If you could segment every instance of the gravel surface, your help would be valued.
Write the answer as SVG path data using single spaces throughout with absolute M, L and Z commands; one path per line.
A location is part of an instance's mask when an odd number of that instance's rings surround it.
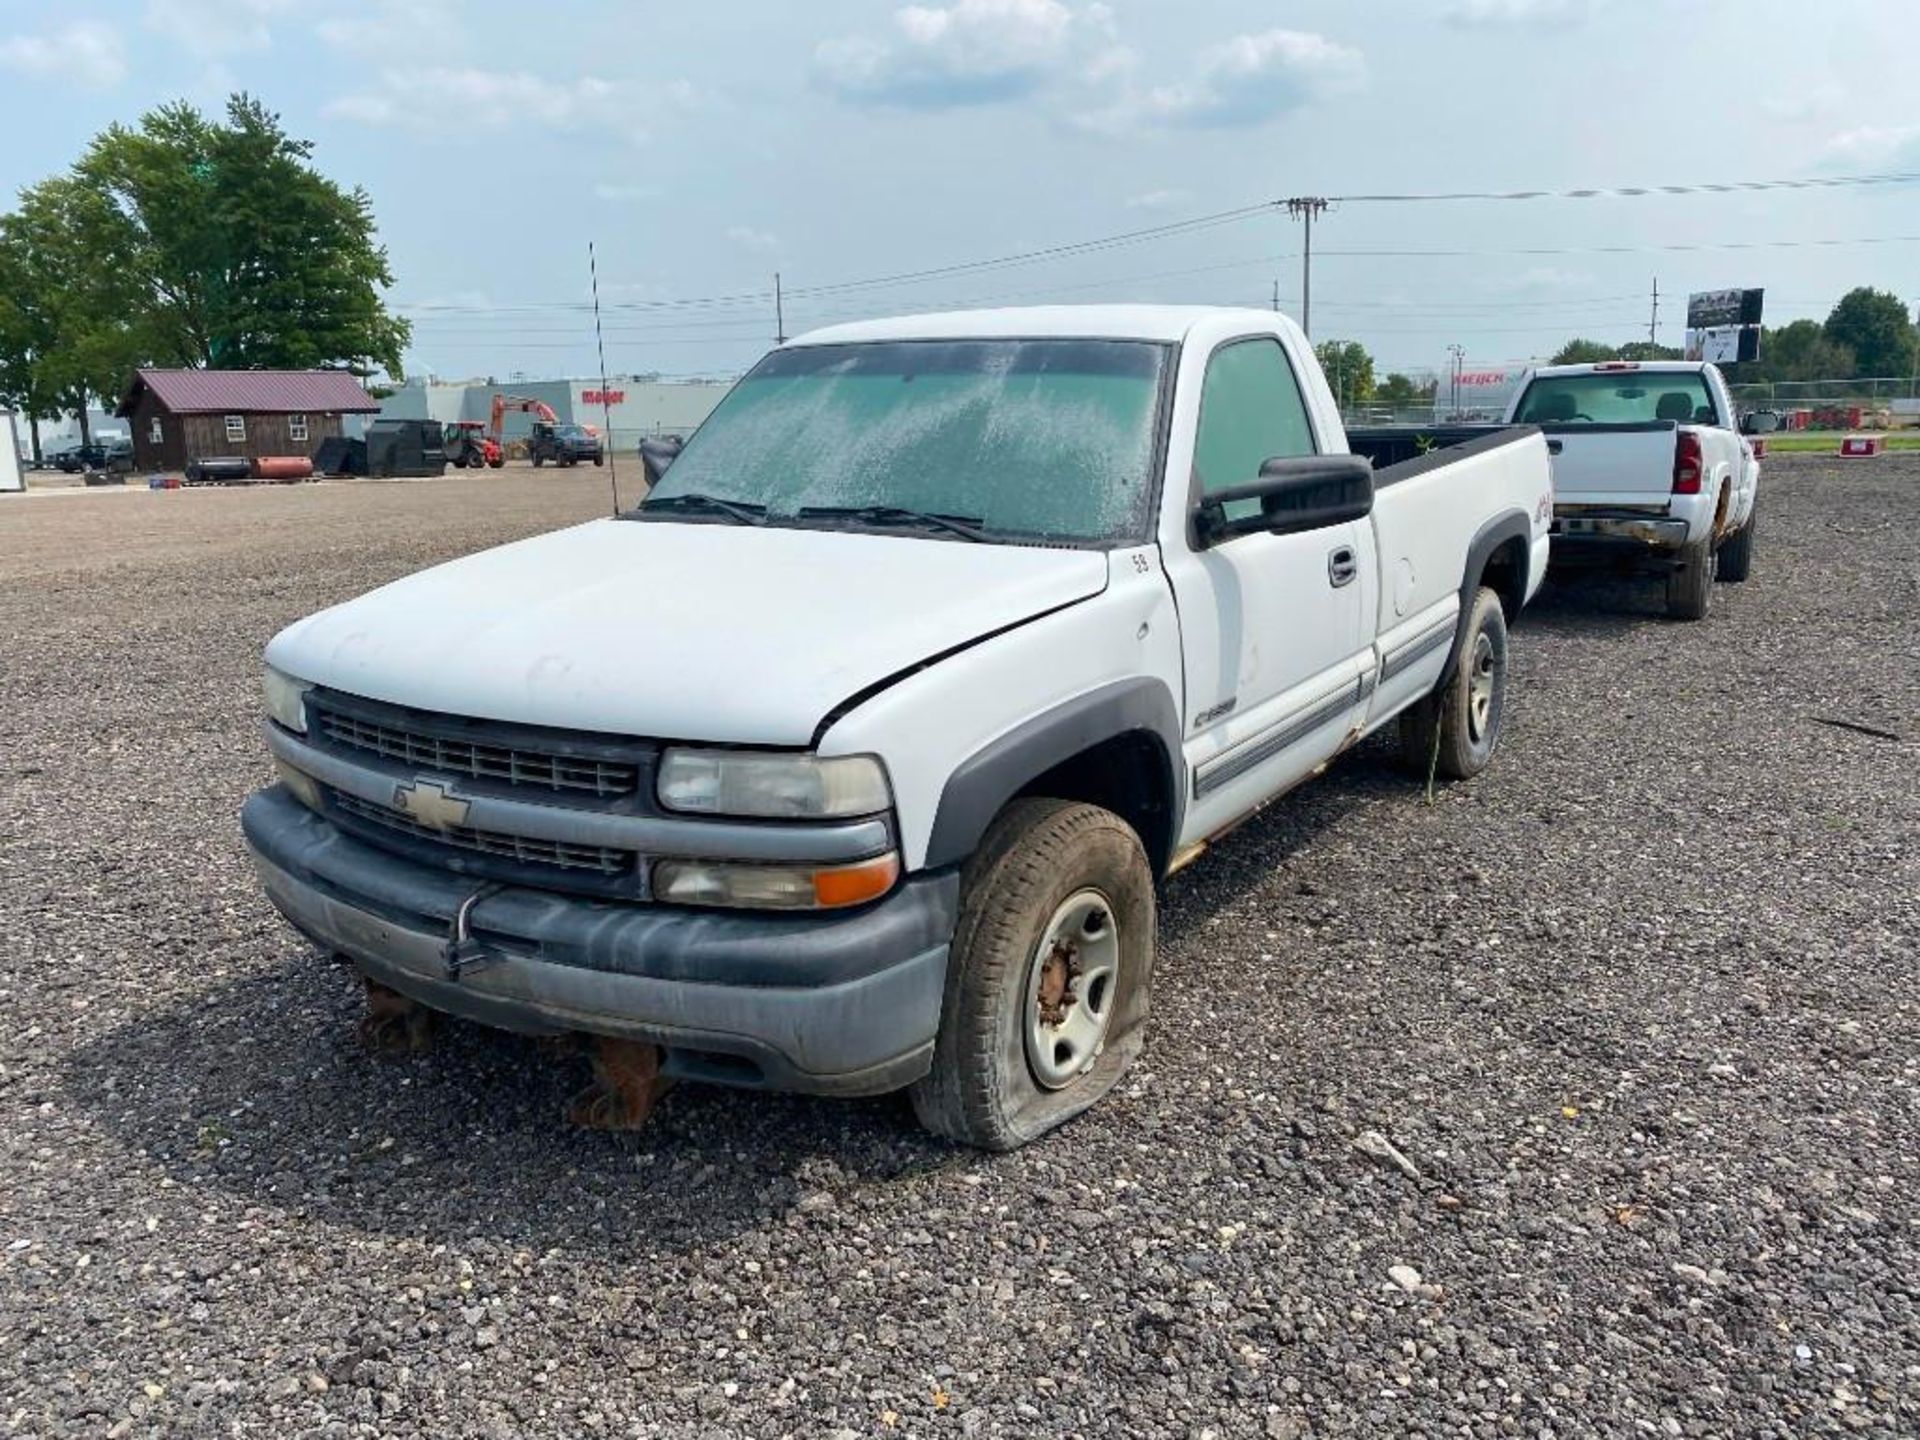
M 428 1056 L 382 1061 L 360 1051 L 352 974 L 298 941 L 264 903 L 239 844 L 236 808 L 269 774 L 257 736 L 259 650 L 280 624 L 426 563 L 599 512 L 602 475 L 0 500 L 0 1435 L 107 1435 L 1769 1435 L 1920 1433 L 1920 1228 L 1914 977 L 1920 942 L 1920 667 L 1914 509 L 1920 456 L 1845 465 L 1806 457 L 1771 464 L 1754 580 L 1721 588 L 1705 625 L 1667 623 L 1654 585 L 1609 579 L 1555 583 L 1517 627 L 1508 734 L 1492 771 L 1429 804 L 1372 744 L 1238 834 L 1169 886 L 1153 1038 L 1129 1084 L 1099 1110 L 1016 1156 L 988 1158 L 922 1140 L 900 1099 L 837 1104 L 682 1086 L 640 1135 L 572 1133 L 558 1117 L 584 1066 L 522 1039 L 449 1024 Z

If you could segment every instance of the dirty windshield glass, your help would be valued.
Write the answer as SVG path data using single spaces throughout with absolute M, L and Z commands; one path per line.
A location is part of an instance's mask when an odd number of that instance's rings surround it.
M 1671 421 L 1682 424 L 1714 424 L 1714 410 L 1701 372 L 1651 372 L 1623 371 L 1540 377 L 1530 385 L 1518 414 L 1517 422 L 1531 424 L 1576 423 L 1614 424 Z
M 907 524 L 898 511 L 962 518 L 989 538 L 1117 541 L 1145 533 L 1156 416 L 1166 347 L 1148 342 L 1099 340 L 956 340 L 805 346 L 774 352 L 739 383 L 687 444 L 642 508 L 679 498 L 678 514 L 705 500 L 748 506 L 775 524 Z

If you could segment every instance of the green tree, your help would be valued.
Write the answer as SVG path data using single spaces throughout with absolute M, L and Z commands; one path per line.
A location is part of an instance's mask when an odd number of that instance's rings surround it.
M 1566 343 L 1552 358 L 1549 363 L 1556 365 L 1597 363 L 1618 358 L 1618 353 L 1615 347 L 1582 338 L 1575 338 Z
M 1763 332 L 1759 359 L 1751 364 L 1759 373 L 1755 378 L 1776 381 L 1840 380 L 1850 378 L 1857 372 L 1857 359 L 1851 348 L 1830 338 L 1824 326 L 1814 320 L 1802 319 L 1777 329 Z
M 1916 347 L 1920 342 L 1905 305 L 1897 295 L 1859 286 L 1842 297 L 1827 319 L 1823 330 L 1827 339 L 1852 351 L 1859 374 L 1870 377 L 1909 376 L 1915 369 Z
M 37 420 L 68 411 L 77 413 L 83 439 L 91 439 L 87 411 L 95 399 L 113 399 L 142 352 L 137 332 L 139 287 L 113 251 L 100 248 L 101 231 L 111 223 L 111 207 L 106 198 L 68 177 L 58 177 L 23 190 L 17 212 L 0 218 L 0 268 L 6 272 L 6 296 L 0 307 L 0 384 L 30 420 L 38 451 Z
M 1433 382 L 1417 382 L 1403 373 L 1393 372 L 1387 375 L 1376 390 L 1374 397 L 1377 403 L 1398 408 L 1408 407 L 1431 401 L 1434 389 Z
M 260 102 L 243 94 L 230 99 L 224 124 L 211 121 L 186 102 L 164 106 L 144 116 L 136 129 L 116 124 L 96 138 L 75 168 L 75 179 L 111 203 L 95 241 L 121 257 L 145 295 L 138 322 L 146 350 L 155 362 L 221 368 L 304 368 L 339 364 L 369 374 L 376 365 L 399 378 L 410 326 L 387 310 L 380 293 L 393 282 L 386 253 L 377 240 L 370 200 L 363 190 L 345 190 L 311 166 L 311 143 L 293 138 Z
M 1376 390 L 1374 360 L 1360 342 L 1329 340 L 1315 346 L 1315 352 L 1338 401 L 1343 408 L 1363 405 L 1372 401 Z
M 1678 360 L 1683 358 L 1683 352 L 1678 348 L 1666 346 L 1650 341 L 1631 341 L 1619 347 L 1612 358 L 1629 361 L 1639 361 Z

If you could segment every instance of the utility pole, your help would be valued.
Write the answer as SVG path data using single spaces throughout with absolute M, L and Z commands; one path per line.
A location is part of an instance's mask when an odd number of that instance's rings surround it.
M 1272 298 L 1272 310 L 1277 313 L 1280 309 L 1280 283 L 1277 278 L 1273 281 Z
M 1653 281 L 1652 294 L 1652 301 L 1648 337 L 1649 345 L 1657 345 L 1657 332 L 1659 309 L 1659 298 L 1658 281 L 1656 276 Z
M 1329 209 L 1329 201 L 1322 197 L 1293 197 L 1285 201 L 1289 216 L 1303 220 L 1302 330 L 1310 339 L 1311 331 L 1311 287 L 1312 231 L 1315 218 Z
M 776 271 L 774 275 L 776 310 L 776 345 L 784 344 L 787 338 L 784 331 L 783 298 L 780 272 Z
M 1456 342 L 1447 347 L 1450 358 L 1451 394 L 1450 412 L 1452 416 L 1458 416 L 1460 409 L 1460 397 L 1459 393 L 1460 381 L 1464 360 L 1465 348 Z

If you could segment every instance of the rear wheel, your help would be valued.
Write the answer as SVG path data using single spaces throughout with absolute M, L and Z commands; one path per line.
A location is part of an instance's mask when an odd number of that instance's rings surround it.
M 1668 614 L 1673 618 L 1692 621 L 1704 620 L 1709 612 L 1716 564 L 1716 552 L 1710 540 L 1687 546 L 1675 567 L 1669 574 L 1666 587 L 1666 606 Z
M 1498 741 L 1503 720 L 1508 666 L 1508 640 L 1504 613 L 1497 593 L 1483 586 L 1476 592 L 1461 653 L 1447 686 L 1401 713 L 1400 740 L 1404 761 L 1419 774 L 1431 771 L 1448 780 L 1468 779 L 1482 772 L 1490 762 Z
M 1720 582 L 1736 583 L 1745 581 L 1750 573 L 1757 526 L 1757 500 L 1744 526 L 1720 547 L 1717 560 L 1716 577 Z
M 910 1092 L 917 1116 L 930 1131 L 963 1143 L 999 1152 L 1014 1149 L 1082 1112 L 1109 1092 L 1140 1050 L 1148 1011 L 1155 943 L 1153 876 L 1138 835 L 1119 817 L 1094 805 L 1030 798 L 1014 802 L 997 818 L 966 868 L 932 1069 Z

